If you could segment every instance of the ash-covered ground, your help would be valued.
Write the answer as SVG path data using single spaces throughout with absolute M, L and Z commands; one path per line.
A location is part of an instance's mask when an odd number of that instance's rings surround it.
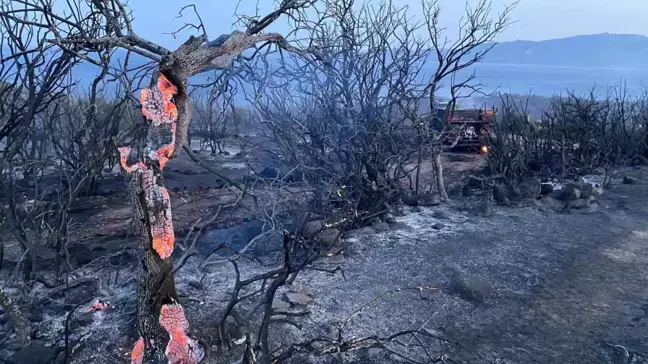
M 496 206 L 488 193 L 433 207 L 404 207 L 393 221 L 345 233 L 340 245 L 299 275 L 293 285 L 281 288 L 276 296 L 275 309 L 284 310 L 296 325 L 279 325 L 271 332 L 273 345 L 281 346 L 321 338 L 351 342 L 355 339 L 373 339 L 374 348 L 351 351 L 342 355 L 294 355 L 290 363 L 333 363 L 343 359 L 350 363 L 399 363 L 409 359 L 421 362 L 441 356 L 451 363 L 648 363 L 648 204 L 648 171 L 640 168 L 618 172 L 635 174 L 639 183 L 627 185 L 617 178 L 591 208 L 562 213 L 537 202 L 514 206 Z M 128 218 L 128 204 L 105 204 L 119 207 L 118 215 L 109 207 L 93 213 L 86 221 L 103 221 L 108 225 L 83 240 L 93 254 L 107 254 L 114 269 L 94 272 L 92 263 L 80 268 L 69 281 L 82 283 L 56 292 L 37 285 L 30 294 L 30 301 L 22 306 L 36 329 L 33 346 L 17 353 L 11 348 L 11 325 L 3 314 L 0 357 L 14 363 L 46 363 L 51 357 L 60 360 L 67 341 L 70 363 L 128 362 L 130 349 L 135 341 L 135 240 L 123 234 Z M 206 265 L 203 254 L 191 258 L 176 274 L 177 286 L 192 325 L 192 333 L 206 342 L 218 342 L 217 324 L 233 286 L 234 272 L 227 260 L 210 258 L 212 263 Z M 455 266 L 466 276 L 490 287 L 484 300 L 475 300 L 448 290 Z M 236 344 L 230 351 L 213 344 L 207 363 L 234 363 L 239 353 Z M 242 279 L 268 270 L 275 260 L 241 260 Z M 181 191 L 174 193 L 178 214 L 187 224 L 196 210 L 212 206 L 184 202 Z M 416 330 L 444 340 L 403 335 L 392 341 L 381 340 L 408 330 Z M 89 312 L 89 305 L 97 298 L 110 302 L 111 308 L 98 312 Z M 227 333 L 236 338 L 238 328 L 229 323 Z M 220 203 L 231 202 L 231 197 L 221 197 Z M 208 190 L 203 201 L 213 201 Z M 6 287 L 11 295 L 19 288 Z

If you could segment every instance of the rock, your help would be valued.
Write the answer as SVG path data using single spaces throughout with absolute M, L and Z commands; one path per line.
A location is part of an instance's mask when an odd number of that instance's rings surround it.
M 290 287 L 290 291 L 294 293 L 300 293 L 309 296 L 313 296 L 312 292 L 310 290 L 307 286 L 302 283 L 293 283 Z
M 446 212 L 441 210 L 437 210 L 432 213 L 432 217 L 436 218 L 437 219 L 449 219 L 452 217 Z
M 421 206 L 427 207 L 432 206 L 437 206 L 441 204 L 441 200 L 439 195 L 430 193 L 429 194 L 425 194 L 419 195 L 418 201 L 418 205 Z
M 185 170 L 181 172 L 184 175 L 197 175 L 198 173 L 194 172 L 196 171 L 190 170 Z
M 522 199 L 526 198 L 531 199 L 535 199 L 539 197 L 541 193 L 541 183 L 539 179 L 535 178 L 525 178 L 518 186 L 519 192 Z
M 370 360 L 374 360 L 379 359 L 385 356 L 385 350 L 381 348 L 373 347 L 368 349 L 367 350 L 367 355 Z
M 8 363 L 13 364 L 46 364 L 50 363 L 52 359 L 54 359 L 56 352 L 54 348 L 46 346 L 42 344 L 33 342 L 31 345 L 16 352 L 8 359 Z
M 558 200 L 555 198 L 551 196 L 544 196 L 539 200 L 538 200 L 540 204 L 538 207 L 539 210 L 545 212 L 550 212 L 552 211 L 557 212 L 561 209 L 563 204 Z
M 444 228 L 446 226 L 442 223 L 436 223 L 432 225 L 432 228 L 436 230 L 440 230 Z
M 508 196 L 511 202 L 520 202 L 522 199 L 522 194 L 519 186 L 513 185 L 509 185 L 508 184 L 507 189 Z
M 410 230 L 411 228 L 410 226 L 405 223 L 401 222 L 397 222 L 389 224 L 391 230 Z
M 265 179 L 276 179 L 280 176 L 279 170 L 278 168 L 270 167 L 265 167 L 259 174 L 258 172 L 258 176 Z
M 579 199 L 581 195 L 581 191 L 579 189 L 579 185 L 575 183 L 569 183 L 561 190 L 560 199 L 563 201 L 567 202 L 574 201 Z
M 323 220 L 312 220 L 314 221 L 310 221 L 304 225 L 304 227 L 302 231 L 303 235 L 307 237 L 311 236 L 321 230 L 325 225 L 325 221 Z
M 578 188 L 581 193 L 580 196 L 581 199 L 589 199 L 594 193 L 594 187 L 591 183 L 587 182 L 583 182 L 579 183 L 579 188 Z
M 469 185 L 465 185 L 462 189 L 462 196 L 465 197 L 472 197 L 476 195 L 476 192 L 474 188 Z
M 423 206 L 427 207 L 432 206 L 436 206 L 441 204 L 441 200 L 438 194 L 431 193 L 422 194 L 409 196 L 401 196 L 401 199 L 404 204 L 410 206 Z
M 522 274 L 522 275 L 524 279 L 526 286 L 533 287 L 539 285 L 540 283 L 539 279 L 537 275 L 529 272 L 525 273 Z
M 281 312 L 283 311 L 287 311 L 290 307 L 289 303 L 277 298 L 274 298 L 272 304 L 272 310 Z
M 509 203 L 510 199 L 508 195 L 508 189 L 505 185 L 501 184 L 496 184 L 493 188 L 493 197 L 496 202 L 503 205 Z
M 340 254 L 343 254 L 344 248 L 343 246 L 334 246 L 326 252 L 326 256 L 332 256 Z
M 593 196 L 598 198 L 599 197 L 604 193 L 603 188 L 602 188 L 597 185 L 598 186 L 594 186 L 592 194 L 593 194 Z
M 639 183 L 639 179 L 635 177 L 627 175 L 623 177 L 623 184 L 637 184 Z
M 456 292 L 464 299 L 482 303 L 487 301 L 492 296 L 494 291 L 491 285 L 485 280 L 477 276 L 470 275 L 466 273 L 457 266 L 455 265 L 450 265 L 451 272 L 448 282 L 449 288 Z
M 340 230 L 336 228 L 327 229 L 322 231 L 315 235 L 315 240 L 320 243 L 327 246 L 332 246 L 336 244 L 339 238 L 340 234 Z
M 572 208 L 580 210 L 585 210 L 581 212 L 588 213 L 597 211 L 600 206 L 599 202 L 598 202 L 594 196 L 591 196 L 587 199 L 581 199 L 571 204 L 573 204 Z
M 554 185 L 550 183 L 542 183 L 541 186 L 541 195 L 546 195 L 552 193 L 554 190 Z
M 307 295 L 302 293 L 286 293 L 285 296 L 289 303 L 293 305 L 307 306 L 313 299 Z
M 468 186 L 475 189 L 479 189 L 483 188 L 483 181 L 473 176 L 470 176 L 466 184 Z
M 391 224 L 397 222 L 397 221 L 393 215 L 388 213 L 383 217 L 384 222 Z
M 403 203 L 404 204 L 408 206 L 417 206 L 418 204 L 418 200 L 417 196 L 409 195 L 403 195 L 402 197 L 401 195 L 401 200 Z
M 318 260 L 318 262 L 325 265 L 334 266 L 340 266 L 345 264 L 346 260 L 343 254 L 339 253 L 334 255 L 326 256 Z
M 475 206 L 471 209 L 471 213 L 476 216 L 478 216 L 487 217 L 492 215 L 492 210 L 489 202 L 487 201 L 482 201 Z
M 580 200 L 573 201 L 569 203 L 569 208 L 578 209 L 578 210 L 583 209 L 589 208 L 591 203 L 589 199 L 578 199 Z
M 375 231 L 379 233 L 384 232 L 392 230 L 391 229 L 388 223 L 384 222 L 379 222 L 377 223 L 372 225 L 372 227 Z

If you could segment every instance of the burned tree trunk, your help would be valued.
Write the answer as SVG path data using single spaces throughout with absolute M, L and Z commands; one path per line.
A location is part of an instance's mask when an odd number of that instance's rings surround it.
M 137 151 L 129 147 L 119 147 L 121 165 L 127 175 L 135 222 L 139 233 L 142 250 L 141 256 L 142 270 L 139 282 L 138 299 L 138 329 L 140 336 L 131 355 L 131 363 L 142 363 L 145 359 L 159 361 L 166 355 L 170 362 L 191 364 L 200 362 L 204 355 L 204 350 L 197 342 L 186 335 L 189 326 L 182 308 L 179 304 L 174 280 L 172 256 L 175 239 L 173 227 L 169 194 L 164 184 L 163 168 L 168 160 L 173 157 L 187 142 L 188 129 L 192 114 L 191 105 L 187 91 L 188 78 L 207 69 L 227 68 L 238 54 L 257 42 L 281 39 L 276 35 L 251 35 L 235 31 L 220 47 L 204 48 L 205 38 L 192 37 L 176 51 L 163 57 L 160 62 L 157 83 L 154 87 L 143 90 L 141 96 L 142 112 L 148 123 L 145 146 Z
M 185 363 L 198 363 L 202 358 L 205 352 L 196 342 L 185 335 L 186 325 L 165 327 L 165 313 L 173 310 L 175 315 L 181 315 L 184 323 L 184 314 L 177 301 L 177 294 L 174 281 L 172 256 L 175 240 L 169 194 L 164 184 L 163 169 L 166 163 L 173 154 L 176 141 L 178 110 L 173 98 L 178 94 L 178 88 L 161 74 L 155 87 L 143 90 L 141 95 L 142 113 L 148 122 L 147 139 L 143 152 L 132 162 L 131 157 L 131 147 L 119 147 L 122 167 L 127 175 L 136 227 L 140 235 L 142 262 L 138 291 L 138 314 L 137 327 L 141 338 L 133 352 L 133 362 L 141 363 L 144 357 L 159 361 L 163 360 L 165 352 L 171 361 L 171 355 Z

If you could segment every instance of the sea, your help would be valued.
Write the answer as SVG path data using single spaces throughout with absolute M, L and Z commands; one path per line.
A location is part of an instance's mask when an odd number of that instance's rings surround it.
M 621 87 L 631 93 L 638 93 L 648 90 L 648 67 L 642 69 L 562 66 L 497 63 L 479 63 L 471 68 L 463 70 L 457 74 L 456 80 L 461 80 L 475 72 L 475 82 L 482 85 L 481 91 L 486 94 L 504 93 L 541 96 L 550 97 L 556 95 L 564 95 L 570 92 L 580 95 L 586 95 L 593 91 L 597 97 L 602 97 L 612 88 Z M 99 70 L 95 66 L 88 64 L 82 64 L 74 68 L 72 76 L 82 88 L 88 87 Z M 241 88 L 249 92 L 252 88 L 243 81 L 237 81 L 239 92 L 233 97 L 236 103 L 242 106 L 248 102 Z M 192 84 L 203 84 L 214 77 L 214 72 L 195 76 L 190 79 Z M 430 77 L 434 71 L 434 67 L 423 67 L 420 78 L 425 79 Z M 444 97 L 449 95 L 449 80 L 439 92 L 439 96 Z

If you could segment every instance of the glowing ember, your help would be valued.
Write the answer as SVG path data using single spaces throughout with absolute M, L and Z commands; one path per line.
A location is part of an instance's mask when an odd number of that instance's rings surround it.
M 199 363 L 204 356 L 204 350 L 200 344 L 186 335 L 189 325 L 182 307 L 178 304 L 168 304 L 162 306 L 160 314 L 160 325 L 170 334 L 170 339 L 165 351 L 170 364 L 190 364 Z
M 144 353 L 144 340 L 141 336 L 138 341 L 136 343 L 131 353 L 131 364 L 141 364 L 143 363 Z
M 173 252 L 175 239 L 172 221 L 170 198 L 167 189 L 158 183 L 157 171 L 141 161 L 133 165 L 128 165 L 128 158 L 132 149 L 128 147 L 119 147 L 121 167 L 128 173 L 141 173 L 147 209 L 149 213 L 150 231 L 152 239 L 152 247 L 163 260 L 169 258 Z M 162 170 L 174 152 L 177 112 L 177 108 L 172 100 L 178 88 L 162 75 L 158 80 L 156 88 L 142 90 L 140 97 L 143 115 L 149 120 L 154 128 L 151 132 L 155 136 L 153 140 L 166 138 L 165 144 L 154 147 L 147 144 L 145 152 L 148 161 L 156 162 Z
M 154 126 L 158 126 L 162 124 L 169 124 L 174 123 L 177 119 L 177 107 L 172 101 L 173 96 L 177 93 L 177 88 L 173 85 L 162 75 L 158 81 L 157 88 L 149 89 L 143 89 L 140 96 L 140 101 L 142 105 L 142 112 L 146 119 L 152 121 Z
M 110 307 L 110 303 L 109 302 L 105 302 L 105 303 L 99 300 L 96 300 L 91 306 L 88 310 L 88 312 L 98 311 L 102 311 Z

